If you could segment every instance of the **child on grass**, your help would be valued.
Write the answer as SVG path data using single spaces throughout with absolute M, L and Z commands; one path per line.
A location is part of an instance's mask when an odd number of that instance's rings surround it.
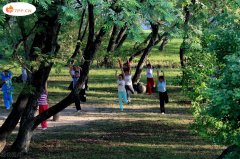
M 124 76 L 123 74 L 119 74 L 117 77 L 117 70 L 115 76 L 119 79 L 117 80 L 118 88 L 118 98 L 119 102 L 120 110 L 123 111 L 123 104 L 122 100 L 124 100 L 124 102 L 128 104 L 130 102 L 128 102 L 126 93 L 125 84 Z
M 147 78 L 147 92 L 150 96 L 152 94 L 152 90 L 155 86 L 155 84 L 153 76 L 153 71 L 152 66 L 150 62 L 149 63 L 148 61 L 146 74 Z
M 44 89 L 38 100 L 39 110 L 39 114 L 47 110 L 48 108 L 48 95 L 47 86 L 47 82 L 44 87 Z M 46 120 L 42 122 L 41 125 L 42 129 L 45 130 L 47 129 L 48 125 Z
M 168 97 L 166 87 L 166 82 L 165 78 L 164 73 L 163 71 L 160 71 L 164 74 L 160 76 L 159 71 L 157 71 L 158 79 L 158 86 L 157 84 L 159 94 L 160 106 L 160 110 L 162 114 L 165 114 L 165 103 L 168 103 Z

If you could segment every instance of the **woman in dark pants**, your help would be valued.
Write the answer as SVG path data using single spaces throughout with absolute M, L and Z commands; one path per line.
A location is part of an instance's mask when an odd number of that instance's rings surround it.
M 164 75 L 164 73 L 165 72 L 161 71 L 163 74 L 162 76 L 159 75 L 159 71 L 157 71 L 158 77 L 158 90 L 159 94 L 160 106 L 160 110 L 162 114 L 165 114 L 165 106 L 164 108 L 165 102 L 168 103 L 168 97 L 166 89 L 166 81 Z

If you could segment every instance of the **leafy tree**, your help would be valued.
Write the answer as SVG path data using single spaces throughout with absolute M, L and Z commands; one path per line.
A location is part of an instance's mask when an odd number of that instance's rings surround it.
M 81 86 L 85 81 L 97 52 L 101 49 L 102 44 L 113 27 L 121 28 L 118 34 L 119 36 L 121 31 L 126 33 L 137 39 L 139 33 L 141 21 L 150 21 L 152 25 L 153 35 L 149 43 L 144 52 L 144 57 L 143 61 L 154 45 L 158 36 L 158 22 L 164 21 L 169 22 L 174 21 L 175 14 L 174 10 L 174 6 L 172 2 L 158 1 L 130 1 L 120 0 L 112 1 L 84 0 L 80 1 L 70 0 L 65 1 L 61 0 L 27 0 L 27 2 L 34 4 L 37 8 L 37 12 L 27 17 L 11 17 L 1 14 L 1 22 L 0 33 L 3 38 L 0 49 L 5 54 L 16 64 L 27 67 L 28 72 L 30 76 L 26 85 L 24 85 L 16 101 L 10 114 L 0 129 L 0 151 L 4 149 L 8 138 L 20 120 L 20 126 L 16 140 L 13 143 L 3 154 L 7 157 L 9 153 L 14 153 L 18 155 L 28 151 L 32 136 L 35 129 L 40 123 L 72 104 L 77 97 Z M 71 57 L 77 57 L 78 53 L 84 59 L 81 64 L 83 71 L 76 87 L 63 99 L 46 111 L 37 116 L 33 116 L 37 110 L 37 100 L 43 90 L 46 81 L 53 66 L 59 65 L 60 58 L 63 57 L 62 61 L 67 61 Z M 62 52 L 67 50 L 65 46 L 70 42 L 63 40 L 67 37 L 76 39 L 75 44 L 73 39 L 70 46 L 76 46 L 70 49 L 73 54 L 68 58 L 61 56 Z M 70 37 L 63 32 L 70 27 L 74 28 L 73 31 L 74 36 Z M 5 4 L 9 1 L 1 1 L 1 5 Z M 148 14 L 147 9 L 152 11 Z M 120 39 L 118 45 L 122 44 Z
M 239 34 L 239 17 L 237 14 L 237 9 L 240 4 L 236 1 L 226 1 L 222 3 L 215 1 L 213 4 L 203 1 L 203 4 L 208 7 L 207 11 L 211 13 L 211 17 L 205 16 L 207 20 L 200 21 L 202 27 L 200 36 L 192 36 L 197 39 L 191 41 L 190 46 L 188 50 L 186 67 L 184 70 L 184 88 L 188 90 L 190 96 L 193 101 L 195 122 L 195 129 L 204 137 L 210 139 L 215 143 L 232 145 L 218 158 L 239 158 L 239 116 L 240 118 L 239 109 L 239 74 Z

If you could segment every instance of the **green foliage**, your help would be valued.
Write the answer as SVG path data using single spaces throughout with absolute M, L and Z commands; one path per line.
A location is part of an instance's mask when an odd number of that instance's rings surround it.
M 45 10 L 47 10 L 51 4 L 52 4 L 53 0 L 33 0 L 34 3 L 36 3 Z
M 211 78 L 214 76 L 217 68 L 215 67 L 217 63 L 215 57 L 211 53 L 199 52 L 192 52 L 187 55 L 187 65 L 183 72 L 184 76 L 183 81 L 183 88 L 188 94 L 191 99 L 197 102 L 201 102 L 204 98 L 203 93 L 207 87 L 206 84 L 209 80 Z
M 206 30 L 205 29 L 203 40 L 203 44 L 206 49 L 207 47 L 209 51 L 214 52 L 216 53 L 218 60 L 223 62 L 225 56 L 236 52 L 240 50 L 240 44 L 239 46 L 240 40 L 240 33 L 239 29 L 240 27 L 237 21 L 236 22 L 237 17 L 234 15 L 229 14 L 225 13 L 226 14 L 217 15 L 219 16 L 215 17 L 213 26 Z
M 215 2 L 215 6 L 220 7 L 219 10 L 215 9 L 212 13 L 212 17 L 208 21 L 200 19 L 199 23 L 202 27 L 202 34 L 198 34 L 190 33 L 191 40 L 188 45 L 187 65 L 183 72 L 184 72 L 183 81 L 184 89 L 188 91 L 188 94 L 193 101 L 195 122 L 194 126 L 196 131 L 204 137 L 209 139 L 216 143 L 226 144 L 230 145 L 234 144 L 239 145 L 240 124 L 240 83 L 239 85 L 240 75 L 239 70 L 240 70 L 239 33 L 239 16 L 235 13 L 238 13 L 236 5 L 229 1 L 227 1 L 222 4 L 222 3 Z M 228 158 L 239 158 L 238 152 L 229 154 Z M 203 2 L 209 5 L 208 9 L 210 12 L 210 4 L 207 2 Z
M 236 143 L 238 137 L 240 132 L 240 126 L 239 122 L 240 116 L 240 86 L 239 82 L 240 78 L 240 71 L 239 73 L 240 65 L 240 54 L 238 53 L 225 57 L 226 61 L 226 66 L 223 70 L 222 76 L 218 79 L 212 79 L 210 82 L 209 87 L 206 92 L 206 96 L 209 98 L 208 105 L 201 113 L 205 118 L 206 124 L 210 123 L 213 127 L 209 127 L 207 133 L 212 136 L 215 141 L 219 142 L 232 143 Z M 212 123 L 213 119 L 217 124 Z

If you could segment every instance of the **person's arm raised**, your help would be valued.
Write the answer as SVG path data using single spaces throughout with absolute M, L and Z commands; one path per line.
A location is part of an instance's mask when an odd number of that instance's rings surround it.
M 118 74 L 117 76 L 118 71 L 116 69 L 115 74 L 116 79 L 118 79 Z
M 163 69 L 161 72 L 162 72 L 164 78 L 165 76 Z

